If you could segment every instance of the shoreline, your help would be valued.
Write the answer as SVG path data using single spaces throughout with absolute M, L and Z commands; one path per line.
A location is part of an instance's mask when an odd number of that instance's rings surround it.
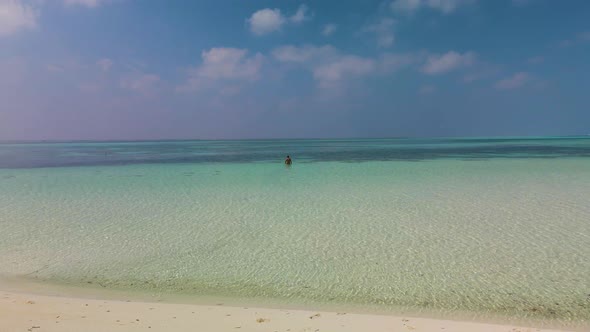
M 14 280 L 0 279 L 0 331 L 163 331 L 193 329 L 213 332 L 230 331 L 283 331 L 288 332 L 303 331 L 307 332 L 338 331 L 348 332 L 359 331 L 455 331 L 459 332 L 478 331 L 494 332 L 499 331 L 528 332 L 588 331 L 590 325 L 584 322 L 567 324 L 545 324 L 521 321 L 482 319 L 470 319 L 465 316 L 440 313 L 436 315 L 419 314 L 408 312 L 371 312 L 350 307 L 344 308 L 314 306 L 310 305 L 285 307 L 252 302 L 248 306 L 238 300 L 230 301 L 226 298 L 212 297 L 195 298 L 193 302 L 182 301 L 181 298 L 145 296 L 111 289 L 94 289 Z
M 540 332 L 575 331 L 575 329 L 565 330 L 545 329 L 473 322 L 398 316 L 319 311 L 275 309 L 224 306 L 221 302 L 215 305 L 203 305 L 159 303 L 112 300 L 104 300 L 42 295 L 9 291 L 0 291 L 0 330 L 7 331 L 172 331 L 187 329 L 205 330 L 210 332 L 231 331 L 315 331 L 341 331 L 345 332 L 362 331 L 447 331 L 466 332 L 471 331 L 494 332 L 498 331 L 523 332 Z
M 590 324 L 585 321 L 572 321 L 540 316 L 521 317 L 499 312 L 483 312 L 454 309 L 438 309 L 408 306 L 399 306 L 353 303 L 329 303 L 292 299 L 288 300 L 260 297 L 240 297 L 217 294 L 191 294 L 162 291 L 153 291 L 107 287 L 102 285 L 99 287 L 95 284 L 73 284 L 38 280 L 13 276 L 0 277 L 0 293 L 4 291 L 16 294 L 26 294 L 50 297 L 105 301 L 152 303 L 183 305 L 210 306 L 222 303 L 226 306 L 239 308 L 244 307 L 263 308 L 273 310 L 315 311 L 322 312 L 347 312 L 361 315 L 378 316 L 410 317 L 424 319 L 512 326 L 526 326 L 531 328 L 576 331 L 590 331 Z

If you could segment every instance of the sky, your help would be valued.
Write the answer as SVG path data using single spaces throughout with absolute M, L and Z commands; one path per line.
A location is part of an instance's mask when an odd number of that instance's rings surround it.
M 225 0 L 0 0 L 0 141 L 29 140 L 104 140 L 384 137 L 587 135 L 590 131 L 590 0 L 406 0 L 364 1 Z

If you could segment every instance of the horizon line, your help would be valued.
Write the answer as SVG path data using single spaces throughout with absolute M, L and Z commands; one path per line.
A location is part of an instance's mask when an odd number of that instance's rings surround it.
M 289 138 L 285 137 L 279 138 L 191 138 L 172 138 L 150 139 L 74 139 L 70 140 L 66 139 L 52 139 L 40 140 L 36 139 L 28 140 L 0 140 L 0 144 L 24 144 L 47 143 L 115 143 L 152 142 L 177 142 L 200 141 L 261 141 L 284 140 L 376 140 L 381 139 L 385 140 L 402 139 L 497 139 L 501 138 L 506 139 L 522 139 L 545 138 L 590 138 L 590 134 L 572 134 L 570 135 L 526 135 L 522 136 L 516 135 L 494 136 L 394 136 L 372 137 L 328 137 L 320 138 L 316 137 L 300 138 Z

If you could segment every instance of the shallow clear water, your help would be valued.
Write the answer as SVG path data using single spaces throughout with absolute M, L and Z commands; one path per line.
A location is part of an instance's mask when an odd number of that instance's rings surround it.
M 0 145 L 0 241 L 0 276 L 12 276 L 64 283 L 156 292 L 278 300 L 295 303 L 342 304 L 500 314 L 512 317 L 538 317 L 577 322 L 590 320 L 590 173 L 590 139 L 437 140 L 276 141 L 31 144 Z M 286 168 L 280 160 L 288 152 L 294 157 L 295 165 Z M 204 156 L 186 160 L 170 156 L 185 150 L 192 156 Z M 111 151 L 106 157 L 95 149 Z M 248 150 L 258 157 L 243 156 Z

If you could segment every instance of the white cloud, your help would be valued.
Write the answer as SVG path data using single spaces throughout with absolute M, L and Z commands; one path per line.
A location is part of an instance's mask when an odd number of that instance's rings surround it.
M 147 94 L 151 92 L 155 88 L 157 83 L 160 81 L 160 76 L 153 74 L 146 74 L 140 73 L 136 74 L 130 75 L 121 79 L 120 83 L 121 87 L 135 91 L 140 93 Z
M 472 65 L 475 61 L 475 54 L 471 52 L 467 52 L 463 54 L 458 53 L 454 51 L 451 51 L 441 55 L 432 55 L 428 57 L 425 64 L 421 68 L 422 72 L 426 74 L 433 75 L 442 74 L 462 67 L 466 67 Z
M 272 53 L 274 58 L 280 62 L 298 64 L 310 70 L 314 79 L 320 88 L 334 88 L 341 85 L 346 79 L 363 76 L 375 72 L 378 64 L 374 59 L 351 55 L 342 54 L 330 45 L 319 46 L 313 46 L 309 45 L 298 47 L 289 45 L 276 48 Z
M 103 0 L 64 0 L 64 2 L 65 4 L 70 6 L 73 5 L 78 5 L 85 6 L 90 8 L 94 8 L 98 6 L 101 2 Z
M 202 52 L 203 64 L 197 70 L 199 76 L 210 79 L 236 79 L 255 80 L 259 78 L 259 72 L 262 64 L 263 56 L 259 53 L 249 58 L 246 56 L 248 51 L 244 49 L 228 48 L 213 48 L 208 51 Z
M 194 91 L 209 86 L 219 81 L 254 81 L 259 79 L 262 65 L 265 57 L 259 52 L 252 56 L 248 56 L 248 51 L 244 49 L 230 48 L 213 48 L 207 51 L 203 51 L 201 55 L 202 59 L 202 63 L 197 67 L 189 70 L 189 77 L 185 85 L 178 88 L 181 91 Z
M 105 72 L 109 71 L 113 64 L 113 61 L 107 58 L 104 58 L 97 61 L 96 64 L 103 72 Z
M 376 34 L 378 46 L 382 48 L 387 48 L 392 46 L 394 42 L 394 37 L 393 26 L 395 22 L 392 18 L 382 18 L 378 23 L 370 25 L 362 29 L 365 32 L 372 32 Z
M 304 4 L 301 4 L 294 15 L 290 17 L 290 21 L 294 23 L 300 23 L 304 21 L 309 19 L 309 17 L 307 14 L 309 8 Z
M 444 14 L 449 14 L 453 12 L 461 6 L 465 5 L 470 4 L 477 0 L 394 0 L 390 6 L 393 11 L 408 14 L 412 14 L 423 8 L 428 8 L 432 10 L 436 10 Z
M 249 23 L 251 32 L 257 35 L 263 35 L 271 33 L 280 30 L 283 25 L 285 24 L 286 20 L 279 9 L 271 9 L 267 8 L 265 9 L 259 10 L 252 14 L 252 16 L 246 21 Z
M 249 26 L 251 32 L 257 35 L 264 35 L 281 30 L 284 25 L 288 23 L 299 24 L 311 18 L 308 14 L 309 9 L 306 5 L 302 4 L 292 16 L 286 17 L 282 14 L 280 9 L 273 9 L 267 8 L 256 11 L 246 21 Z
M 10 35 L 22 29 L 30 29 L 36 27 L 38 15 L 37 11 L 30 5 L 25 4 L 23 1 L 15 0 L 0 0 L 0 37 Z
M 332 46 L 328 45 L 317 47 L 308 45 L 300 47 L 290 45 L 282 46 L 277 48 L 272 51 L 272 54 L 274 58 L 281 62 L 291 62 L 300 63 L 307 62 L 312 60 L 316 61 L 320 61 L 327 58 L 331 56 L 335 56 L 337 52 Z
M 530 77 L 527 73 L 523 72 L 519 72 L 508 78 L 496 82 L 495 87 L 502 90 L 519 88 L 526 84 L 530 79 Z
M 318 66 L 313 69 L 313 76 L 318 82 L 319 86 L 323 88 L 329 88 L 337 86 L 342 79 L 346 77 L 352 77 L 365 75 L 374 71 L 376 67 L 374 60 L 351 55 L 347 55 Z
M 347 80 L 372 75 L 388 74 L 421 62 L 424 57 L 424 54 L 403 54 L 385 53 L 376 58 L 366 57 L 361 57 L 356 55 L 344 54 L 330 45 L 319 46 L 307 45 L 299 47 L 291 45 L 276 48 L 272 52 L 273 58 L 282 63 L 288 63 L 309 70 L 319 87 L 324 88 L 332 88 L 342 86 Z
M 327 24 L 323 26 L 322 31 L 322 35 L 327 36 L 331 36 L 337 29 L 337 25 L 333 24 Z

